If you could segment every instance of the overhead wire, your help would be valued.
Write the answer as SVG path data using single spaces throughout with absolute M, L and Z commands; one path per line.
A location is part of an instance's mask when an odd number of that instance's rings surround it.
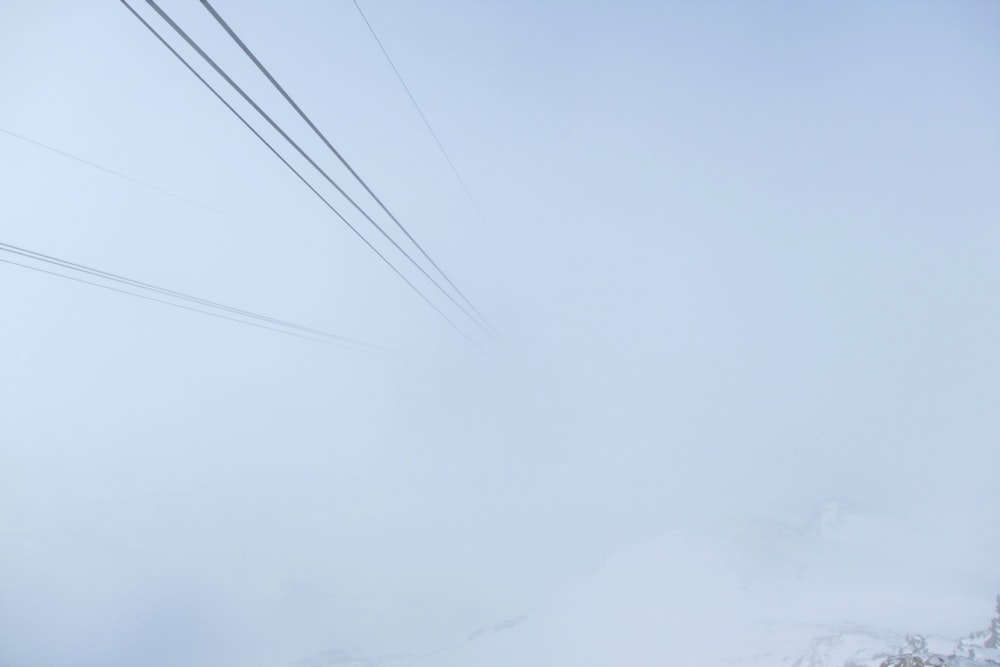
M 168 197 L 225 218 L 237 223 L 251 226 L 271 234 L 281 234 L 272 229 L 247 221 L 193 199 L 178 194 L 76 155 L 18 133 L 0 127 L 0 132 L 7 135 L 55 154 L 69 159 Z
M 496 340 L 500 339 L 498 332 L 425 250 L 357 172 L 295 101 L 258 58 L 207 0 L 199 1 L 302 119 L 380 207 L 433 267 L 478 317 Z M 372 220 L 341 188 L 331 181 L 334 186 L 374 225 L 389 238 L 379 225 Z M 184 36 L 182 32 L 157 6 L 153 0 L 145 0 L 153 7 Z M 197 49 L 190 39 L 188 43 Z M 207 55 L 202 56 L 211 62 Z M 325 176 L 325 172 L 316 167 Z M 230 84 L 238 88 L 235 83 Z
M 68 269 L 139 288 L 225 311 L 308 333 L 338 340 L 347 343 L 368 347 L 373 347 L 366 343 L 318 329 L 263 315 L 253 312 L 155 285 L 52 256 L 0 241 L 0 251 L 20 255 L 31 259 L 61 266 Z
M 245 325 L 316 342 L 352 348 L 380 349 L 366 343 L 262 316 L 254 315 L 254 318 L 268 322 L 280 323 L 280 327 L 239 318 L 234 316 L 186 305 L 177 302 L 123 289 L 107 284 L 89 280 L 0 257 L 0 262 L 16 266 L 122 294 Z M 101 277 L 104 272 L 85 270 L 70 262 L 31 251 L 14 251 L 11 247 L 0 247 L 0 251 L 81 273 Z M 138 287 L 162 294 L 171 294 L 171 290 L 148 285 L 122 277 L 111 278 L 112 274 L 106 274 L 111 282 Z M 219 304 L 215 307 L 234 313 L 245 312 L 250 315 L 249 311 L 242 311 Z M 187 301 L 213 303 L 191 297 Z M 291 328 L 306 332 L 315 331 L 316 335 L 305 333 L 298 333 Z
M 169 191 L 99 164 L 28 137 L 0 127 L 0 132 L 9 136 L 43 149 L 91 167 L 174 199 L 203 209 L 212 213 L 236 220 L 232 216 L 224 212 L 197 201 Z
M 360 239 L 408 286 L 466 340 L 482 352 L 482 347 L 460 327 L 402 272 L 352 224 L 265 138 L 241 114 L 143 17 L 125 0 L 119 0 L 141 24 L 162 44 L 256 137 L 330 210 Z
M 436 132 L 431 125 L 428 119 L 380 38 L 361 6 L 358 0 L 352 0 L 360 15 L 379 48 L 424 124 L 466 195 L 469 201 L 475 209 L 485 225 L 489 224 L 483 211 Z
M 482 324 L 428 273 L 426 269 L 418 262 L 368 214 L 316 163 L 314 159 L 305 152 L 298 143 L 293 140 L 232 78 L 173 19 L 153 0 L 146 0 L 147 4 L 194 50 L 276 131 L 357 210 L 446 297 L 467 317 L 479 328 L 489 335 L 494 335 Z M 346 222 L 345 218 L 338 211 L 338 216 Z M 126 0 L 120 0 L 124 5 L 129 6 Z M 466 339 L 472 340 L 466 333 Z M 152 29 L 147 22 L 146 26 Z M 133 14 L 139 15 L 133 10 Z

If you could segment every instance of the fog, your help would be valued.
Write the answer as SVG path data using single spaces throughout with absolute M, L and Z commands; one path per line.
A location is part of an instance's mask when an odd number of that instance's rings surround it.
M 0 241 L 377 345 L 377 351 L 319 344 L 0 264 L 0 658 L 3 667 L 126 665 L 283 665 L 334 648 L 363 656 L 427 653 L 518 615 L 558 620 L 531 627 L 533 655 L 499 653 L 494 664 L 597 664 L 597 655 L 656 665 L 657 648 L 629 638 L 652 618 L 675 630 L 664 638 L 711 636 L 719 605 L 817 623 L 869 623 L 903 632 L 965 633 L 982 626 L 1000 589 L 1000 498 L 996 483 L 1000 358 L 1000 124 L 1000 6 L 984 2 L 755 3 L 365 2 L 361 4 L 485 214 L 477 215 L 351 2 L 212 3 L 503 337 L 494 344 L 438 294 L 427 292 L 484 351 L 466 341 L 372 253 L 118 3 L 6 0 L 0 11 Z M 166 0 L 161 5 L 353 194 L 364 195 L 196 1 Z M 832 499 L 840 509 L 833 537 L 811 538 L 809 517 Z M 153 190 L 15 137 L 34 140 L 158 188 Z

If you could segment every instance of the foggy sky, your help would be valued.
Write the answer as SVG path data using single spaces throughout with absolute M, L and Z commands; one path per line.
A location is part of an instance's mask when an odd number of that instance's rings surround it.
M 335 603 L 341 623 L 331 639 L 370 647 L 430 647 L 541 603 L 614 551 L 665 533 L 760 515 L 794 523 L 825 498 L 841 497 L 892 519 L 902 540 L 949 540 L 969 546 L 914 569 L 913 577 L 963 596 L 1000 593 L 1000 497 L 996 492 L 1000 351 L 1000 187 L 1000 7 L 988 2 L 759 3 L 369 2 L 362 4 L 487 216 L 479 220 L 350 2 L 219 2 L 215 6 L 501 333 L 506 343 L 481 356 L 390 272 L 118 4 L 7 0 L 0 9 L 0 126 L 226 213 L 178 201 L 0 134 L 0 241 L 378 344 L 392 352 L 360 352 L 315 344 L 0 265 L 0 567 L 1 619 L 14 618 L 40 635 L 87 620 L 115 651 L 127 634 L 110 621 L 135 598 L 181 597 L 240 631 L 231 611 L 296 590 Z M 313 152 L 322 149 L 195 1 L 171 0 L 162 4 Z

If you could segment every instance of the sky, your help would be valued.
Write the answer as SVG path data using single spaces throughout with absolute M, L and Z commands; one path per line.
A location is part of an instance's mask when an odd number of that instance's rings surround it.
M 156 612 L 223 637 L 223 625 L 245 644 L 341 643 L 374 653 L 431 648 L 549 600 L 612 553 L 660 536 L 758 519 L 795 524 L 830 497 L 878 516 L 900 542 L 965 544 L 907 565 L 911 584 L 987 601 L 1000 591 L 1000 497 L 996 492 L 1000 315 L 994 287 L 1000 283 L 1000 6 L 986 1 L 932 2 L 364 2 L 360 3 L 484 213 L 470 203 L 351 2 L 216 2 L 217 9 L 503 337 L 471 346 L 377 258 L 119 4 L 8 0 L 0 9 L 0 241 L 371 343 L 377 351 L 323 345 L 164 306 L 4 264 L 0 270 L 0 573 L 0 635 L 11 667 L 114 655 L 172 640 Z M 364 194 L 194 0 L 164 0 L 162 6 L 355 197 Z M 9 134 L 27 137 L 172 193 L 175 198 L 45 150 Z M 458 323 L 473 331 L 445 300 L 433 297 Z M 305 619 L 278 625 L 268 614 Z

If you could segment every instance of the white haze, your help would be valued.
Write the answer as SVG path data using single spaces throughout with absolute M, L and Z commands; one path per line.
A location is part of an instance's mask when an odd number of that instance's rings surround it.
M 510 660 L 587 664 L 572 653 L 592 645 L 591 657 L 628 642 L 628 629 L 662 619 L 696 635 L 713 632 L 714 604 L 759 605 L 818 623 L 863 622 L 914 632 L 964 632 L 981 626 L 1000 587 L 1000 495 L 997 491 L 1000 354 L 1000 123 L 1000 5 L 984 2 L 749 3 L 373 2 L 363 5 L 487 215 L 478 219 L 349 2 L 217 2 L 217 7 L 503 335 L 505 343 L 484 357 L 439 319 L 297 182 L 119 4 L 9 0 L 0 7 L 0 126 L 225 212 L 229 217 L 178 201 L 0 134 L 0 241 L 385 346 L 392 352 L 357 352 L 284 337 L 0 264 L 0 664 L 11 667 L 287 664 L 330 648 L 371 656 L 429 651 L 526 611 L 575 621 L 538 639 L 538 653 Z M 194 1 L 170 0 L 162 4 L 318 155 L 321 150 Z M 796 533 L 828 499 L 842 499 L 850 517 L 830 540 L 762 544 L 747 535 Z M 635 665 L 652 659 L 632 643 Z

